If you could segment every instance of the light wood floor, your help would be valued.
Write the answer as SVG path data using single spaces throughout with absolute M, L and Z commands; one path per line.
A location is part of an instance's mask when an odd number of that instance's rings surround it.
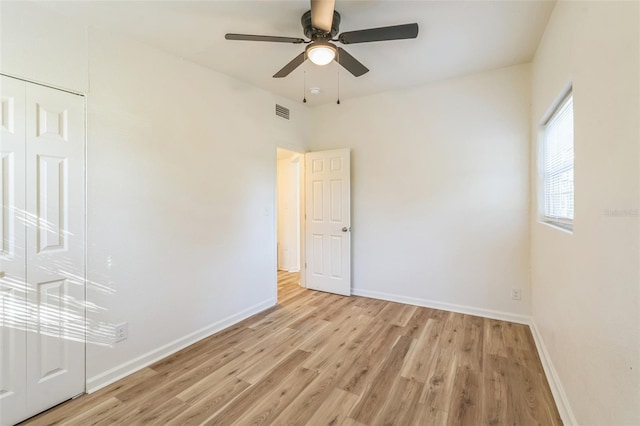
M 302 289 L 297 284 L 297 275 L 279 272 L 279 305 L 208 338 L 97 392 L 66 403 L 29 421 L 33 425 L 69 424 L 80 425 L 134 424 L 285 425 L 428 425 L 451 424 L 478 425 L 555 425 L 561 422 L 527 326 L 453 313 L 359 297 L 345 297 Z

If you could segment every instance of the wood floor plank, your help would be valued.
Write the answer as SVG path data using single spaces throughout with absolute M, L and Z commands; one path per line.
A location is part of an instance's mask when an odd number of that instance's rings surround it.
M 315 380 L 319 374 L 318 371 L 306 369 L 302 367 L 298 367 L 292 374 L 292 379 L 278 383 L 269 392 L 265 397 L 256 400 L 250 409 L 245 412 L 237 421 L 238 424 L 256 425 L 271 424 L 278 415 L 292 403 L 305 388 Z
M 482 372 L 483 361 L 484 333 L 484 319 L 476 316 L 464 315 L 462 336 L 458 359 L 459 364 L 468 366 L 476 372 Z
M 362 297 L 357 297 L 354 302 L 355 306 L 362 307 L 366 309 L 365 315 L 376 317 L 385 306 L 387 302 L 381 300 L 364 298 Z
M 317 307 L 306 305 L 304 299 L 301 299 L 292 304 L 277 310 L 267 315 L 260 321 L 256 322 L 250 326 L 251 329 L 258 330 L 270 329 L 272 331 L 276 330 L 280 328 L 285 328 L 289 326 L 289 324 L 295 322 L 300 316 L 304 316 L 317 310 Z
M 340 368 L 339 364 L 336 368 L 328 372 L 324 371 L 297 396 L 278 416 L 273 423 L 277 425 L 301 425 L 308 424 L 309 420 L 324 402 L 330 393 L 337 389 L 335 385 L 339 376 Z
M 406 324 L 397 324 L 398 319 L 401 317 L 403 312 L 407 305 L 392 302 L 388 302 L 376 316 L 379 321 L 390 324 L 394 324 L 402 326 L 406 326 Z
M 78 413 L 61 423 L 65 425 L 95 425 L 101 420 L 109 417 L 112 410 L 124 404 L 115 397 L 111 397 L 100 402 L 86 411 Z
M 396 382 L 390 392 L 391 398 L 387 398 L 381 411 L 377 418 L 373 423 L 377 425 L 389 426 L 392 425 L 410 425 L 414 424 L 421 394 L 424 384 L 415 380 L 400 377 Z
M 549 409 L 544 391 L 545 387 L 540 373 L 529 368 L 519 360 L 519 357 L 513 356 L 507 357 L 508 373 L 508 380 L 509 408 L 514 412 L 517 417 L 523 419 L 523 423 L 535 424 L 539 422 L 543 424 L 554 425 L 561 423 L 559 415 L 556 411 Z
M 484 358 L 483 392 L 482 407 L 482 423 L 493 426 L 501 425 L 507 423 L 509 419 L 507 409 L 508 388 L 507 379 L 507 364 L 506 359 L 499 356 L 486 354 Z
M 205 376 L 219 370 L 224 366 L 241 356 L 244 352 L 238 349 L 232 347 L 224 352 L 207 358 L 203 358 L 197 363 L 175 370 L 181 372 L 178 374 L 159 374 L 148 380 L 143 381 L 137 386 L 116 394 L 116 397 L 121 401 L 126 402 L 137 399 L 138 401 L 151 399 L 158 403 L 173 397 L 199 381 Z
M 307 315 L 300 317 L 295 322 L 290 323 L 288 327 L 294 330 L 304 333 L 311 333 L 318 329 L 330 324 L 331 322 L 320 319 L 321 313 L 317 309 Z
M 326 321 L 334 322 L 338 323 L 340 321 L 337 321 L 338 317 L 345 314 L 347 308 L 355 304 L 355 300 L 351 298 L 347 297 L 342 297 L 342 298 L 333 303 L 324 309 L 322 319 Z M 361 311 L 356 314 L 360 315 Z
M 283 342 L 261 353 L 259 358 L 245 369 L 239 371 L 235 376 L 251 384 L 255 383 L 268 373 L 271 367 L 277 364 L 291 353 L 296 350 L 307 341 L 313 339 L 314 336 L 323 329 L 319 329 L 311 333 L 302 333 L 292 330 L 294 333 Z
M 505 357 L 508 355 L 506 337 L 504 331 L 504 325 L 501 321 L 490 319 L 485 319 L 484 324 L 484 336 L 483 340 L 484 344 L 484 353 L 488 355 L 495 355 Z
M 472 426 L 476 425 L 481 415 L 482 388 L 480 381 L 481 375 L 480 370 L 473 369 L 471 365 L 466 363 L 459 363 L 456 369 L 448 410 L 447 424 L 451 425 Z
M 418 309 L 418 306 L 406 305 L 403 304 L 396 317 L 392 318 L 392 324 L 398 325 L 402 327 L 407 326 L 410 320 Z
M 192 425 L 199 424 L 212 417 L 237 396 L 250 387 L 250 384 L 232 376 L 221 383 L 214 387 L 194 388 L 187 395 L 191 397 L 188 399 L 184 396 L 185 391 L 176 397 L 188 403 L 188 408 L 166 423 L 173 426 Z
M 418 404 L 418 408 L 416 411 L 416 416 L 415 420 L 414 425 L 419 426 L 425 425 L 434 426 L 443 426 L 447 424 L 448 417 L 449 413 L 445 411 L 439 410 L 424 404 Z M 479 421 L 476 425 L 483 425 L 485 424 Z
M 328 426 L 341 425 L 344 421 L 358 399 L 358 396 L 336 388 L 331 393 L 310 419 L 307 424 L 321 426 Z
M 341 423 L 341 425 L 339 426 L 368 426 L 356 421 L 348 417 Z
M 176 398 L 172 398 L 172 399 L 160 406 L 157 406 L 156 409 L 152 410 L 145 416 L 136 415 L 136 417 L 130 421 L 125 420 L 124 424 L 135 425 L 164 425 L 168 423 L 168 421 L 176 417 L 180 413 L 184 412 L 188 406 Z
M 207 425 L 228 425 L 234 422 L 239 418 L 258 401 L 266 396 L 275 385 L 285 380 L 299 366 L 300 366 L 309 355 L 309 353 L 301 350 L 297 350 L 273 369 L 270 373 L 257 383 L 250 387 L 233 400 L 221 411 L 203 423 Z
M 418 338 L 426 324 L 429 318 L 431 318 L 431 313 L 429 308 L 417 307 L 412 316 L 406 325 L 403 329 L 402 334 L 414 338 Z
M 426 383 L 432 363 L 437 359 L 438 352 L 434 349 L 438 348 L 438 344 L 442 331 L 444 325 L 442 321 L 431 319 L 427 319 L 421 333 L 417 338 L 415 343 L 410 350 L 402 369 L 401 374 L 404 378 L 414 379 L 423 383 Z
M 360 401 L 348 416 L 355 420 L 367 424 L 371 424 L 373 419 L 375 419 L 389 395 L 393 385 L 400 376 L 400 371 L 405 358 L 413 339 L 404 336 L 400 336 L 388 356 L 384 361 L 379 370 L 377 375 L 373 379 L 362 395 Z
M 129 409 L 125 411 L 119 409 L 117 418 L 110 412 L 108 418 L 102 419 L 99 423 L 95 423 L 95 426 L 106 426 L 115 424 L 130 425 L 139 425 L 164 424 L 168 418 L 172 418 L 185 409 L 186 405 L 181 401 L 175 398 L 169 398 L 161 402 L 154 401 L 149 399 L 142 403 L 133 405 L 129 404 L 123 404 Z
M 90 395 L 77 398 L 27 421 L 31 425 L 197 425 L 201 424 L 240 425 L 319 425 L 326 424 L 351 426 L 398 425 L 562 425 L 561 420 L 547 381 L 529 328 L 524 325 L 361 297 L 349 297 L 307 290 L 298 285 L 298 274 L 279 271 L 278 276 L 279 304 L 198 342 Z
M 142 390 L 138 389 L 134 393 L 126 392 L 115 396 L 126 403 L 117 408 L 113 409 L 108 420 L 105 424 L 114 423 L 132 424 L 138 421 L 159 423 L 163 419 L 162 423 L 184 411 L 189 407 L 182 399 L 175 397 L 201 380 L 202 376 L 212 373 L 233 360 L 243 352 L 237 349 L 231 348 L 226 352 L 205 361 L 197 367 L 175 377 L 168 378 L 160 385 L 146 386 L 145 382 L 141 382 Z
M 330 335 L 323 334 L 322 338 L 328 340 L 324 340 L 320 349 L 317 342 L 309 348 L 312 354 L 305 363 L 306 368 L 319 369 L 330 362 L 329 360 L 335 358 L 336 353 L 341 353 L 350 346 L 350 343 L 362 336 L 366 331 L 371 320 L 368 316 L 358 316 L 352 321 L 347 322 L 341 321 L 332 331 L 330 327 L 323 329 L 331 331 Z
M 240 342 L 245 340 L 251 335 L 256 334 L 255 331 L 245 326 L 240 328 L 233 327 L 233 332 L 227 333 L 227 330 L 223 330 L 220 337 L 216 334 L 206 339 L 190 346 L 170 356 L 151 365 L 150 368 L 160 374 L 170 374 L 175 373 L 177 366 L 184 367 L 192 363 L 195 358 L 198 363 L 199 357 L 203 356 L 212 355 L 214 351 L 222 351 L 229 347 L 237 345 Z
M 178 396 L 182 401 L 192 401 L 204 389 L 209 388 L 213 388 L 230 377 L 237 377 L 238 373 L 253 365 L 257 360 L 261 359 L 262 355 L 271 349 L 278 348 L 280 344 L 284 342 L 289 338 L 297 334 L 294 330 L 284 329 L 272 337 L 271 342 L 267 339 L 263 340 L 259 345 L 254 346 L 252 350 L 244 353 L 210 374 L 203 377 L 200 381 L 195 383 L 190 387 L 180 392 Z M 269 368 L 275 368 L 277 365 L 273 365 Z M 265 370 L 265 375 L 269 372 Z
M 338 387 L 349 392 L 361 395 L 371 377 L 373 377 L 382 366 L 384 360 L 390 352 L 393 346 L 400 336 L 400 332 L 401 328 L 395 325 L 387 325 L 383 323 L 377 323 L 374 327 L 369 339 L 365 344 L 366 350 L 356 361 L 351 370 L 346 373 L 338 383 Z
M 458 347 L 463 337 L 456 327 L 450 327 L 447 329 L 446 324 L 438 341 L 438 351 L 437 356 L 431 364 L 426 382 L 420 402 L 441 411 L 448 410 L 459 354 Z

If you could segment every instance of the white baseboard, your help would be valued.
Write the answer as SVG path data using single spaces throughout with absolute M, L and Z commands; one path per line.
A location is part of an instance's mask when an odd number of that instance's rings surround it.
M 86 393 L 92 393 L 143 368 L 148 366 L 190 345 L 237 323 L 247 318 L 273 306 L 278 302 L 275 298 L 271 298 L 248 308 L 236 314 L 234 314 L 214 323 L 140 356 L 86 380 Z
M 355 288 L 352 288 L 352 294 L 354 295 L 395 302 L 443 310 L 472 315 L 511 322 L 529 325 L 531 320 L 529 316 L 506 312 L 486 309 L 435 301 L 431 300 L 380 292 Z
M 578 424 L 556 370 L 553 364 L 543 339 L 535 322 L 532 317 L 530 322 L 530 326 L 537 350 L 548 382 L 562 420 L 565 426 L 578 425 Z

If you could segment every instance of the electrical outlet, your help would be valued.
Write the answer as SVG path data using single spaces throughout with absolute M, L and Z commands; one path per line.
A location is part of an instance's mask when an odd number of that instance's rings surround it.
M 519 288 L 513 288 L 512 291 L 511 295 L 513 300 L 521 300 L 521 289 Z
M 128 337 L 128 323 L 124 322 L 126 323 L 122 323 L 115 326 L 115 341 L 116 343 L 127 339 Z

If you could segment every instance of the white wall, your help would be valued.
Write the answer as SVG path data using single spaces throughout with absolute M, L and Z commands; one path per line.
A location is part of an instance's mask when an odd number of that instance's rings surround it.
M 277 144 L 304 149 L 308 127 L 305 108 L 243 83 L 116 35 L 92 30 L 89 34 L 89 65 L 87 173 L 88 189 L 88 235 L 87 266 L 90 333 L 87 354 L 88 389 L 93 389 L 167 353 L 258 310 L 276 303 L 275 177 Z M 27 43 L 22 50 L 3 51 L 2 71 L 64 87 L 81 88 L 85 83 L 60 77 L 65 73 L 38 71 L 40 50 L 66 42 L 69 31 L 85 32 L 46 10 L 48 44 Z M 129 339 L 112 347 L 101 345 L 105 338 L 98 332 L 122 321 L 129 321 Z M 32 40 L 32 26 L 10 26 L 2 28 L 3 39 Z M 80 48 L 64 53 L 73 59 L 66 64 L 70 70 L 78 63 L 86 65 L 86 53 Z M 275 101 L 291 107 L 291 122 L 274 115 Z M 27 12 L 36 15 L 42 12 L 39 6 L 26 3 Z M 11 8 L 4 8 L 2 21 L 12 21 Z M 18 61 L 13 55 L 34 59 L 32 63 Z
M 84 93 L 88 88 L 88 52 L 87 29 L 62 16 L 53 15 L 46 9 L 34 6 L 32 2 L 20 1 L 0 1 L 0 71 L 10 75 L 57 87 Z
M 529 67 L 525 65 L 496 70 L 411 89 L 389 92 L 314 108 L 311 117 L 311 150 L 319 150 L 345 147 L 352 149 L 352 206 L 353 290 L 358 294 L 468 311 L 525 321 L 530 312 L 528 210 L 530 90 Z M 513 287 L 522 288 L 522 301 L 513 301 L 510 294 Z
M 533 92 L 532 124 L 534 142 L 541 119 L 568 82 L 573 82 L 575 137 L 575 218 L 573 235 L 536 222 L 535 185 L 532 194 L 532 245 L 533 317 L 565 395 L 568 421 L 596 425 L 640 425 L 640 318 L 639 309 L 640 287 L 639 164 L 640 114 L 639 19 L 639 2 L 561 2 L 556 5 L 532 67 Z M 623 212 L 621 216 L 607 215 L 607 210 Z M 536 150 L 534 145 L 532 151 L 534 171 Z

